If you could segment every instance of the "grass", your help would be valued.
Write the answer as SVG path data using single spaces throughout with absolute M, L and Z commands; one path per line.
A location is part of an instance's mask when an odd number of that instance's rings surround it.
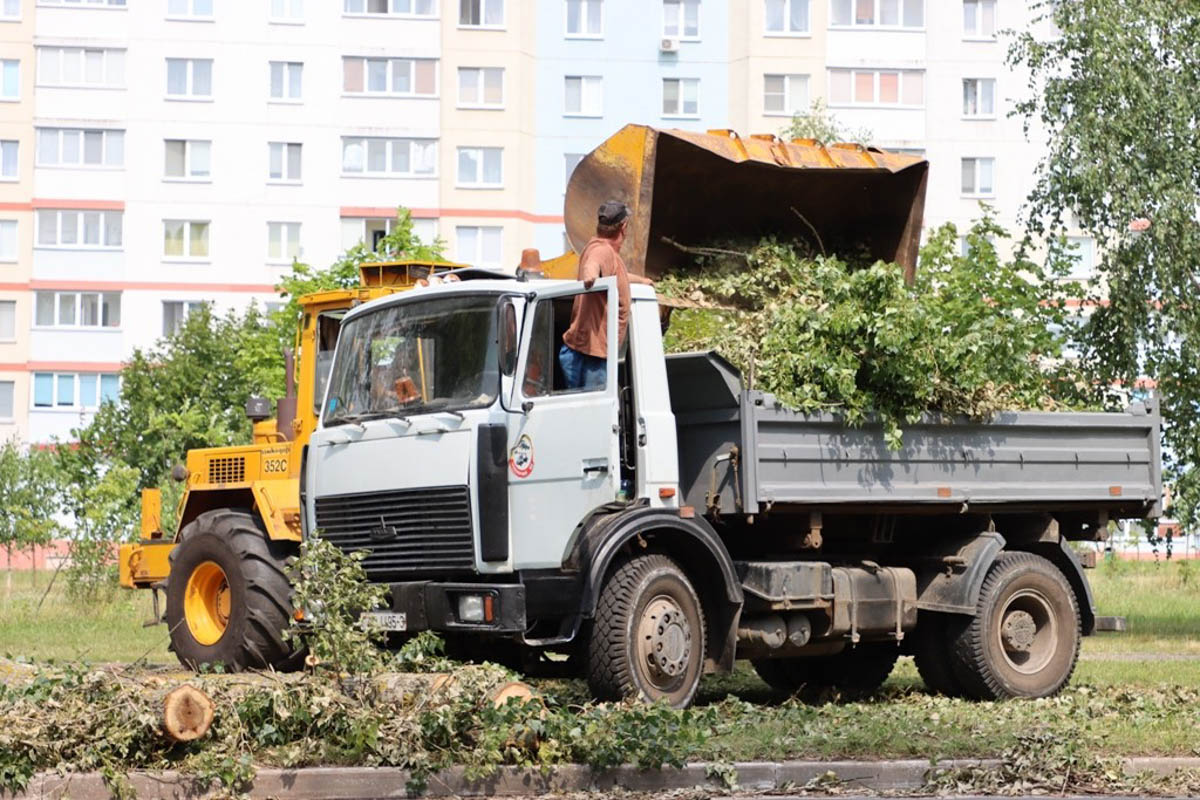
M 85 660 L 96 663 L 144 659 L 153 663 L 174 663 L 174 657 L 167 649 L 166 626 L 143 627 L 142 622 L 152 617 L 151 599 L 148 592 L 131 592 L 117 588 L 91 600 L 75 600 L 67 594 L 65 577 L 60 574 L 42 603 L 42 597 L 54 573 L 13 572 L 11 594 L 5 591 L 6 575 L 0 575 L 0 655 L 37 660 Z
M 1090 636 L 1070 687 L 1059 696 L 1043 700 L 976 703 L 928 695 L 910 658 L 903 658 L 878 696 L 867 702 L 831 702 L 813 705 L 774 696 L 746 664 L 732 674 L 705 678 L 696 711 L 710 728 L 707 737 L 686 756 L 722 762 L 756 759 L 802 758 L 975 757 L 1003 756 L 1011 763 L 1046 774 L 1105 774 L 1100 758 L 1111 755 L 1200 755 L 1195 733 L 1200 727 L 1200 580 L 1189 563 L 1116 563 L 1090 573 L 1099 613 L 1127 616 L 1130 633 Z M 34 659 L 84 659 L 95 662 L 128 661 L 143 657 L 152 662 L 173 663 L 163 626 L 143 628 L 140 623 L 152 613 L 146 593 L 116 592 L 102 601 L 86 604 L 71 600 L 60 585 L 50 592 L 40 612 L 35 608 L 49 576 L 16 575 L 11 597 L 0 596 L 0 653 Z M 571 705 L 587 701 L 583 681 L 547 681 L 537 683 L 550 702 Z

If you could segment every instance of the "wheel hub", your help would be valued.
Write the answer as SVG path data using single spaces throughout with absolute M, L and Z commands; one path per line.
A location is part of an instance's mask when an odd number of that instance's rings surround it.
M 1036 630 L 1036 624 L 1031 614 L 1020 610 L 1015 610 L 1007 614 L 1004 620 L 1001 635 L 1006 650 L 1024 652 L 1029 651 L 1033 643 Z
M 1045 668 L 1054 658 L 1058 651 L 1058 625 L 1051 602 L 1040 590 L 1030 588 L 1016 592 L 1004 604 L 1001 610 L 996 631 L 1000 652 L 1010 668 L 1022 674 L 1032 675 Z
M 211 646 L 220 640 L 228 626 L 231 610 L 231 594 L 226 575 L 221 567 L 213 561 L 205 561 L 197 566 L 188 577 L 184 599 L 184 614 L 188 628 L 194 639 L 201 645 Z
M 658 595 L 645 607 L 639 624 L 638 639 L 640 654 L 652 677 L 658 680 L 669 680 L 684 675 L 690 660 L 692 645 L 692 631 L 686 616 L 673 598 Z

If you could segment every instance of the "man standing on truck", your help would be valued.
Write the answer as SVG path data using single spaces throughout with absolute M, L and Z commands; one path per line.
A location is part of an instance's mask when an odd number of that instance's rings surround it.
M 558 357 L 568 389 L 589 389 L 603 387 L 606 381 L 607 349 L 606 295 L 602 293 L 588 293 L 577 296 L 574 301 L 570 326 L 564 334 Z M 630 208 L 618 201 L 607 201 L 599 207 L 596 234 L 587 244 L 580 255 L 577 279 L 590 289 L 598 278 L 616 275 L 619 302 L 618 319 L 618 348 L 624 344 L 628 321 L 631 282 L 653 285 L 653 281 L 640 275 L 630 276 L 618 251 L 625 239 Z

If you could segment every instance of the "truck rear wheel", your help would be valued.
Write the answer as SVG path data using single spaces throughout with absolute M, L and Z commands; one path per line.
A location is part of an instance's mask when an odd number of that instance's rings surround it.
M 620 699 L 633 696 L 651 702 L 663 700 L 678 709 L 691 704 L 698 687 L 704 661 L 705 621 L 698 597 L 686 575 L 672 559 L 662 554 L 635 556 L 618 565 L 602 588 L 588 641 L 588 680 L 591 691 L 599 699 Z
M 1035 698 L 1056 694 L 1069 681 L 1077 660 L 1081 636 L 1080 614 L 1075 596 L 1064 575 L 1048 560 L 1038 555 L 1022 552 L 1006 552 L 1000 554 L 990 568 L 980 592 L 976 615 L 955 639 L 953 651 L 963 689 L 968 695 L 980 699 Z
M 202 513 L 182 530 L 180 542 L 170 555 L 171 567 L 166 589 L 167 603 L 166 615 L 172 648 L 180 662 L 190 668 L 220 664 L 231 670 L 258 668 L 293 669 L 299 665 L 303 654 L 282 636 L 292 617 L 291 590 L 285 571 L 286 558 L 295 554 L 295 547 L 269 539 L 258 517 L 250 511 L 222 509 Z
M 868 642 L 830 656 L 766 659 L 752 661 L 758 675 L 775 690 L 791 695 L 804 688 L 806 697 L 816 697 L 826 690 L 833 689 L 850 698 L 865 697 L 877 691 L 891 673 L 899 656 L 899 649 L 893 642 Z

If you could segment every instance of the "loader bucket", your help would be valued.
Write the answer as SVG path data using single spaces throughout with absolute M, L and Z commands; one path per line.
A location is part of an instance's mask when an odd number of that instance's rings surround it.
M 865 252 L 873 258 L 900 263 L 911 280 L 915 266 L 922 223 L 928 164 L 924 159 L 853 145 L 822 146 L 808 139 L 784 142 L 771 135 L 742 138 L 731 131 L 692 132 L 627 125 L 586 156 L 574 170 L 567 189 L 564 216 L 571 248 L 578 254 L 595 231 L 597 207 L 606 200 L 620 200 L 631 208 L 631 221 L 621 253 L 630 272 L 655 276 L 695 258 L 668 241 L 687 247 L 723 240 L 755 240 L 766 235 L 805 242 L 818 252 L 849 255 Z

